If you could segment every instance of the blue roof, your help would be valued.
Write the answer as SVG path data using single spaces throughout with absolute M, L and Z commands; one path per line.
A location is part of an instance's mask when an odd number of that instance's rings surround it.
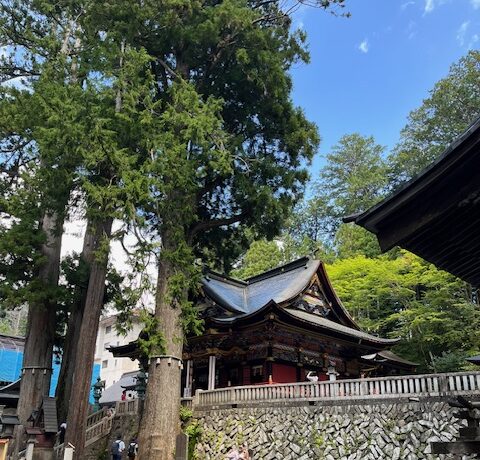
M 279 305 L 295 297 L 305 289 L 320 265 L 320 261 L 303 258 L 292 263 L 251 278 L 244 281 L 235 280 L 211 271 L 203 280 L 202 285 L 207 295 L 228 310 L 238 314 L 250 314 L 261 309 L 272 300 Z

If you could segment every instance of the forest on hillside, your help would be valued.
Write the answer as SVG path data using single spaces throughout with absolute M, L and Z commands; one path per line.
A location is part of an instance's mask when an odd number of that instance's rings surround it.
M 399 354 L 419 364 L 420 371 L 452 371 L 469 367 L 464 358 L 480 351 L 480 339 L 477 332 L 480 326 L 480 303 L 478 290 L 407 251 L 396 248 L 382 255 L 375 237 L 364 229 L 353 224 L 343 224 L 341 218 L 366 210 L 387 196 L 430 164 L 459 135 L 480 115 L 480 51 L 471 51 L 452 66 L 448 75 L 437 83 L 419 108 L 412 111 L 395 147 L 389 152 L 372 138 L 355 133 L 344 135 L 326 156 L 324 165 L 318 177 L 312 179 L 311 193 L 294 210 L 280 236 L 272 240 L 252 238 L 250 248 L 231 272 L 232 276 L 244 279 L 302 256 L 311 255 L 326 262 L 329 276 L 341 300 L 361 326 L 370 332 L 386 337 L 399 337 L 403 339 L 396 349 Z

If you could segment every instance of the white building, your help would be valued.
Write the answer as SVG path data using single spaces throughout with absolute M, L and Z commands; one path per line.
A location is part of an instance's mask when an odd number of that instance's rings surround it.
M 134 371 L 139 369 L 139 364 L 137 360 L 133 361 L 128 358 L 114 358 L 111 352 L 106 349 L 110 346 L 124 345 L 137 339 L 142 329 L 143 325 L 137 318 L 134 318 L 132 328 L 125 337 L 117 333 L 115 326 L 117 319 L 116 315 L 101 318 L 96 342 L 95 363 L 100 365 L 100 378 L 105 381 L 105 387 L 108 388 L 119 380 L 123 374 Z

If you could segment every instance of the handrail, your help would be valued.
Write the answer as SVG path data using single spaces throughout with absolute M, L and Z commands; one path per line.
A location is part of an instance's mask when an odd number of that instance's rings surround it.
M 456 373 L 430 374 L 339 380 L 335 381 L 307 382 L 284 384 L 255 385 L 232 387 L 196 392 L 193 403 L 194 407 L 200 406 L 223 405 L 251 402 L 298 400 L 333 400 L 356 399 L 389 398 L 424 396 L 438 396 L 480 393 L 480 372 L 460 372 Z
M 133 399 L 121 401 L 117 401 L 116 403 L 115 410 L 116 415 L 129 415 L 138 413 L 139 407 L 139 400 L 140 399 L 137 398 Z

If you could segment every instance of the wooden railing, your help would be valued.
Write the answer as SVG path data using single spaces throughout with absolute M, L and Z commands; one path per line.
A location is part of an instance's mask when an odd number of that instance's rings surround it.
M 86 428 L 86 438 L 85 447 L 91 444 L 110 433 L 112 426 L 113 417 L 107 415 L 101 420 L 97 423 L 91 426 Z
M 303 400 L 311 401 L 323 400 L 369 399 L 378 398 L 395 398 L 425 396 L 459 395 L 480 393 L 480 372 L 462 372 L 458 373 L 432 374 L 360 379 L 300 383 L 247 386 L 224 388 L 207 391 L 197 391 L 193 401 L 193 407 L 239 404 L 246 403 Z
M 115 410 L 115 414 L 118 415 L 131 415 L 136 414 L 138 413 L 139 405 L 139 400 L 140 399 L 136 398 L 134 399 L 122 401 L 117 401 L 116 403 Z
M 63 443 L 55 446 L 54 447 L 54 459 L 57 460 L 61 460 L 65 457 L 64 456 L 65 447 Z
M 103 437 L 110 433 L 112 425 L 113 417 L 113 413 L 109 413 L 106 409 L 102 409 L 102 410 L 95 412 L 87 417 L 86 439 L 85 446 L 88 446 Z
M 98 423 L 101 420 L 107 415 L 107 410 L 103 408 L 104 409 L 102 409 L 91 414 L 87 417 L 87 425 L 86 423 L 87 428 Z

